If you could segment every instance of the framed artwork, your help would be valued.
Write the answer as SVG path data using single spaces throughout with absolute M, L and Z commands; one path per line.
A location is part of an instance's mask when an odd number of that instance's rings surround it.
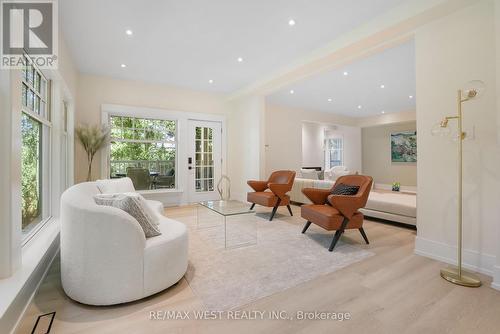
M 417 162 L 417 135 L 416 131 L 407 131 L 403 132 L 391 133 L 391 161 L 394 162 L 413 163 Z

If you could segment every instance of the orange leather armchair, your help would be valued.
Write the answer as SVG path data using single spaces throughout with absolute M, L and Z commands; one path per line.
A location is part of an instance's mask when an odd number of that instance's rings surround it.
M 301 191 L 314 203 L 309 205 L 303 205 L 301 208 L 301 217 L 307 220 L 302 232 L 305 233 L 309 226 L 313 223 L 329 231 L 336 230 L 336 231 L 328 251 L 333 251 L 337 242 L 346 229 L 358 229 L 367 244 L 370 244 L 362 226 L 364 218 L 363 214 L 357 210 L 365 206 L 372 186 L 373 180 L 371 177 L 362 175 L 348 175 L 339 177 L 331 190 L 325 189 L 305 188 Z M 331 193 L 335 186 L 341 183 L 360 187 L 356 195 L 349 196 L 345 195 L 332 195 Z
M 247 201 L 252 203 L 251 210 L 257 204 L 267 207 L 273 207 L 272 213 L 270 217 L 271 222 L 279 206 L 287 206 L 290 215 L 294 216 L 290 207 L 290 198 L 287 194 L 292 188 L 296 173 L 293 171 L 283 170 L 273 172 L 267 181 L 259 181 L 251 180 L 246 183 L 255 191 L 247 193 Z M 268 189 L 271 191 L 266 191 Z

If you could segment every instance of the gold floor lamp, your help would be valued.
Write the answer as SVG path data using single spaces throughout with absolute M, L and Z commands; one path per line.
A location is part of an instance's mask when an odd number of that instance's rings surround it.
M 462 180 L 463 162 L 463 152 L 462 148 L 464 139 L 466 138 L 466 134 L 463 130 L 463 122 L 462 105 L 466 102 L 479 97 L 484 90 L 485 86 L 483 82 L 478 80 L 468 82 L 465 87 L 457 91 L 457 115 L 445 117 L 432 131 L 432 135 L 445 135 L 450 133 L 448 126 L 449 120 L 457 120 L 457 124 L 458 130 L 456 136 L 458 143 L 458 220 L 457 261 L 457 267 L 451 267 L 445 268 L 440 271 L 441 277 L 455 284 L 470 287 L 479 287 L 481 284 L 479 277 L 462 269 L 462 224 L 463 210 L 462 206 L 463 198 Z

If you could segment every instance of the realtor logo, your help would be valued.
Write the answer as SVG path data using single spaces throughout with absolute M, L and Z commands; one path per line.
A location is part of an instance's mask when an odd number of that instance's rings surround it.
M 1 0 L 1 16 L 2 20 L 1 29 L 1 69 L 22 68 L 25 64 L 23 55 L 29 57 L 40 69 L 53 69 L 57 68 L 57 43 L 58 39 L 57 32 L 57 2 L 52 0 L 39 1 Z

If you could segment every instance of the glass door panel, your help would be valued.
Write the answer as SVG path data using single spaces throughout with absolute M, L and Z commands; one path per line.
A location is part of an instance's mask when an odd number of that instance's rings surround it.
M 221 124 L 217 122 L 191 121 L 190 130 L 192 141 L 188 163 L 190 190 L 190 201 L 194 202 L 214 199 L 218 199 L 218 194 L 216 190 L 217 183 L 220 179 L 221 171 Z

